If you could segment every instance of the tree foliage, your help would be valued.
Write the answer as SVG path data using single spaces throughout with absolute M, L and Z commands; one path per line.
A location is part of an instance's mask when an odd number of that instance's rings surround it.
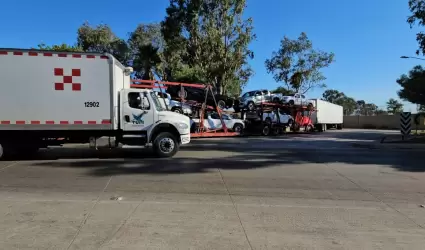
M 410 10 L 412 14 L 408 17 L 407 21 L 410 25 L 411 28 L 417 24 L 420 26 L 425 26 L 425 1 L 423 0 L 409 0 L 408 4 Z M 416 52 L 416 54 L 420 54 L 425 55 L 425 33 L 421 32 L 420 32 L 416 34 L 416 39 L 419 44 L 419 48 Z
M 316 87 L 327 87 L 324 83 L 326 77 L 322 74 L 321 70 L 329 66 L 334 60 L 334 54 L 314 49 L 312 43 L 304 32 L 295 40 L 293 40 L 285 36 L 281 41 L 279 50 L 272 53 L 272 57 L 266 60 L 265 63 L 268 73 L 272 73 L 276 82 L 283 82 L 290 89 L 296 92 L 304 93 Z
M 409 71 L 408 75 L 404 74 L 396 81 L 402 88 L 398 93 L 399 97 L 404 100 L 417 104 L 425 105 L 425 71 L 422 66 L 418 65 L 413 68 L 413 69 Z
M 161 28 L 159 24 L 154 23 L 152 24 L 139 24 L 135 30 L 129 34 L 130 37 L 128 41 L 128 45 L 131 52 L 132 58 L 132 65 L 136 73 L 135 75 L 136 79 L 151 80 L 155 79 L 155 75 L 162 79 L 164 78 L 164 71 L 162 67 L 162 54 L 164 46 L 164 41 L 161 32 Z
M 127 43 L 125 40 L 118 37 L 114 34 L 109 26 L 105 24 L 101 24 L 93 27 L 87 21 L 77 30 L 77 46 L 82 48 L 86 52 L 109 53 L 113 55 L 117 60 L 127 65 L 131 57 L 129 48 Z
M 404 105 L 397 100 L 393 98 L 390 98 L 388 102 L 386 103 L 387 105 L 387 112 L 391 114 L 394 114 L 403 112 L 403 107 Z
M 231 89 L 238 92 L 253 73 L 248 64 L 248 60 L 253 57 L 253 52 L 248 49 L 248 45 L 255 37 L 252 26 L 252 18 L 244 19 L 243 16 L 246 5 L 245 0 L 170 0 L 170 4 L 166 11 L 166 19 L 160 24 L 165 43 L 164 52 L 165 71 L 168 79 L 178 81 L 183 78 L 212 83 L 220 93 L 224 93 Z M 182 73 L 192 74 L 190 76 Z
M 277 93 L 281 94 L 285 96 L 293 94 L 295 94 L 294 91 L 288 89 L 282 86 L 280 86 L 275 89 L 270 92 L 273 93 Z
M 356 110 L 357 104 L 354 98 L 349 97 L 344 94 L 343 92 L 340 92 L 337 90 L 330 89 L 323 92 L 322 96 L 322 100 L 323 100 L 339 105 L 343 107 L 344 113 L 346 115 L 351 115 Z
M 376 115 L 378 110 L 378 106 L 372 103 L 367 103 L 363 100 L 359 100 L 355 103 L 357 104 L 357 108 L 356 113 L 359 115 L 369 116 Z
M 83 52 L 83 50 L 82 48 L 77 46 L 78 45 L 72 46 L 68 45 L 63 43 L 64 44 L 56 45 L 52 45 L 50 46 L 43 43 L 42 43 L 37 46 L 40 50 L 60 51 L 65 52 Z

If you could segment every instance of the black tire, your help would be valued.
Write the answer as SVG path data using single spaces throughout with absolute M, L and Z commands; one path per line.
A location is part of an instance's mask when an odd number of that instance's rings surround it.
M 4 155 L 4 150 L 2 145 L 0 143 L 0 160 L 3 159 Z
M 191 127 L 191 133 L 198 133 L 199 131 L 199 125 L 197 123 L 193 123 Z
M 272 135 L 274 136 L 278 136 L 280 133 L 280 129 L 277 127 L 273 128 L 272 129 Z
M 183 114 L 183 112 L 182 108 L 178 107 L 174 107 L 170 110 L 173 112 L 180 113 L 178 114 Z
M 289 105 L 293 106 L 294 104 L 295 106 L 294 100 L 290 100 L 289 103 Z
M 267 124 L 263 126 L 262 133 L 263 136 L 269 136 L 271 131 L 270 125 L 267 125 Z
M 184 98 L 182 99 L 186 99 L 188 94 L 186 90 L 183 90 L 183 94 Z M 180 89 L 177 93 L 178 97 L 181 98 L 181 92 Z
M 235 123 L 237 124 L 234 124 L 233 129 L 234 132 L 242 133 L 243 131 L 243 125 L 239 123 Z
M 288 121 L 288 125 L 287 126 L 291 128 L 293 126 L 294 122 L 292 119 L 289 119 Z
M 253 111 L 255 109 L 255 105 L 254 102 L 250 101 L 247 105 L 248 110 Z
M 217 106 L 221 109 L 225 109 L 226 107 L 226 102 L 224 100 L 220 100 L 217 102 Z
M 233 108 L 235 112 L 235 113 L 239 113 L 241 110 L 238 104 L 238 106 L 235 105 Z
M 280 99 L 276 97 L 274 98 L 273 99 L 274 104 L 275 103 L 279 103 L 280 101 Z
M 343 125 L 341 124 L 337 124 L 336 128 L 338 129 L 336 130 L 342 130 L 343 129 Z
M 174 135 L 168 132 L 161 132 L 154 138 L 153 143 L 153 149 L 156 156 L 160 158 L 169 158 L 174 156 L 178 151 L 180 146 L 178 141 L 177 140 Z
M 228 108 L 233 107 L 235 103 L 235 100 L 234 100 L 230 98 L 225 101 L 227 109 Z

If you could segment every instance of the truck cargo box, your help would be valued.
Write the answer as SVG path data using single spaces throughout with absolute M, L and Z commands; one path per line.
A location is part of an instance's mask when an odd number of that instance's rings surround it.
M 314 100 L 314 106 L 317 111 L 313 112 L 311 117 L 313 125 L 314 124 L 326 124 L 335 125 L 342 124 L 343 122 L 343 107 L 339 105 L 318 99 L 312 99 L 313 102 Z
M 0 49 L 0 130 L 106 130 L 117 129 L 118 95 L 119 89 L 127 88 L 131 85 L 124 75 L 125 67 L 111 56 L 106 54 L 69 53 L 45 51 Z

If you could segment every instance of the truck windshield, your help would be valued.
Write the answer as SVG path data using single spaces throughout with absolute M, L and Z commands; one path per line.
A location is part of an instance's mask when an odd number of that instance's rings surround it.
M 151 97 L 153 101 L 155 107 L 157 111 L 165 111 L 165 110 L 162 106 L 159 99 L 158 98 L 157 94 L 154 92 L 150 92 Z

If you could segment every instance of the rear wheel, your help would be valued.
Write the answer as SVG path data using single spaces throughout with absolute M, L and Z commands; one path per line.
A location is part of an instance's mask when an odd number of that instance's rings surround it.
M 3 159 L 4 154 L 4 150 L 2 145 L 0 143 L 0 160 Z
M 248 108 L 248 110 L 253 111 L 255 109 L 255 105 L 254 102 L 250 101 L 247 106 Z
M 266 136 L 270 135 L 271 129 L 270 130 L 270 125 L 266 124 L 265 126 L 264 124 L 262 131 L 262 135 Z
M 153 148 L 155 153 L 157 157 L 163 158 L 167 158 L 172 157 L 178 152 L 179 148 L 179 143 L 175 137 L 171 133 L 167 132 L 160 132 L 156 137 L 153 142 Z
M 217 106 L 221 109 L 225 109 L 226 108 L 226 104 L 224 100 L 220 100 L 217 102 Z
M 239 123 L 235 123 L 237 124 L 234 124 L 233 129 L 233 131 L 238 133 L 242 133 L 243 129 L 243 125 Z

